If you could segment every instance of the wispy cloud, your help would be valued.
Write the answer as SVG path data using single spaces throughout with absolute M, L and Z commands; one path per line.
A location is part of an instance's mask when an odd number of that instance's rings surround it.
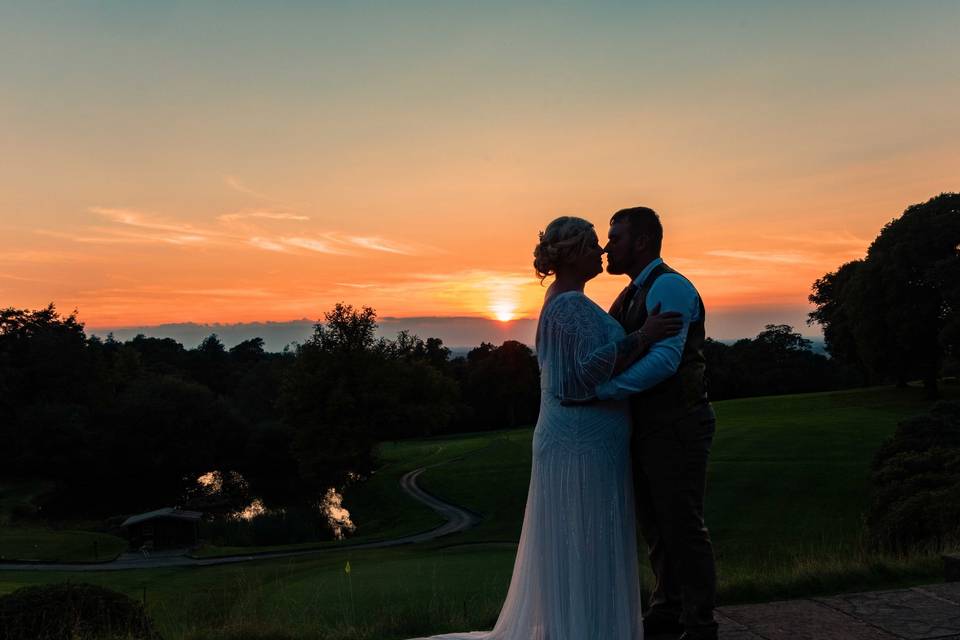
M 254 236 L 248 239 L 248 243 L 258 248 L 265 250 L 277 252 L 288 252 L 290 248 L 283 244 L 272 239 Z
M 260 191 L 251 187 L 238 177 L 234 175 L 225 175 L 223 178 L 224 182 L 231 190 L 256 199 L 276 205 L 283 208 L 293 210 L 297 208 L 296 204 Z
M 769 252 L 753 251 L 731 250 L 712 250 L 705 253 L 711 256 L 758 262 L 763 262 L 779 264 L 804 264 L 810 262 L 809 256 L 800 253 L 790 252 Z
M 427 283 L 436 282 L 457 283 L 467 286 L 520 286 L 537 282 L 530 273 L 523 273 L 512 271 L 503 271 L 479 269 L 468 269 L 449 273 L 414 273 L 409 276 L 412 280 Z
M 199 228 L 190 224 L 170 221 L 134 210 L 128 209 L 100 207 L 91 207 L 91 211 L 117 223 L 138 228 L 174 233 L 187 237 L 200 238 L 210 236 L 218 236 L 222 234 L 212 230 Z
M 225 184 L 233 190 L 243 194 L 266 200 L 273 200 L 273 198 L 248 187 L 241 180 L 235 176 L 229 175 L 225 175 L 224 180 Z
M 263 289 L 207 288 L 205 289 L 177 289 L 171 290 L 171 293 L 184 295 L 220 298 L 272 298 L 278 295 L 276 292 L 268 291 Z
M 116 229 L 105 229 L 101 227 L 93 227 L 89 230 L 103 234 L 98 236 L 72 233 L 65 233 L 61 231 L 52 231 L 45 229 L 37 229 L 35 233 L 42 236 L 46 236 L 83 244 L 147 244 L 159 242 L 171 244 L 189 244 L 189 236 L 174 236 L 139 233 L 134 233 L 127 231 L 120 231 Z
M 805 235 L 766 235 L 761 237 L 771 240 L 783 241 L 799 245 L 815 247 L 857 247 L 865 249 L 868 247 L 871 241 L 869 239 L 857 236 L 847 231 L 842 231 L 838 232 L 824 232 Z
M 74 262 L 89 262 L 100 261 L 99 257 L 90 255 L 85 253 L 65 251 L 39 250 L 24 250 L 22 251 L 0 251 L 0 262 L 8 263 L 51 263 Z
M 53 283 L 56 281 L 45 279 L 36 278 L 28 277 L 24 277 L 13 274 L 5 273 L 0 273 L 0 279 L 10 280 L 14 281 L 23 282 L 30 282 L 46 283 L 48 284 Z
M 315 233 L 290 233 L 289 226 L 285 233 L 277 233 L 275 226 L 271 229 L 271 223 L 302 223 L 311 221 L 309 216 L 289 211 L 255 210 L 224 214 L 217 216 L 215 225 L 202 226 L 183 222 L 128 208 L 96 206 L 88 210 L 109 222 L 112 226 L 94 225 L 79 234 L 37 229 L 37 233 L 85 244 L 138 244 L 207 245 L 243 247 L 281 253 L 316 253 L 343 256 L 357 256 L 364 252 L 379 252 L 405 256 L 436 252 L 428 247 L 410 244 L 379 236 L 360 236 L 332 230 Z
M 90 208 L 90 211 L 120 226 L 121 228 L 96 226 L 90 229 L 100 235 L 78 235 L 73 238 L 78 242 L 107 244 L 128 242 L 161 243 L 177 245 L 195 245 L 213 243 L 221 243 L 229 240 L 228 235 L 219 230 L 200 227 L 131 209 L 96 206 Z M 140 232 L 130 232 L 129 227 Z
M 266 211 L 253 211 L 251 212 L 243 212 L 219 215 L 217 219 L 223 222 L 231 222 L 239 220 L 255 218 L 263 219 L 276 220 L 307 221 L 311 220 L 309 216 L 294 213 Z
M 291 237 L 293 238 L 281 238 L 280 242 L 287 245 L 304 249 L 315 252 L 336 255 L 356 255 L 334 240 L 326 238 Z
M 414 247 L 395 242 L 379 237 L 348 236 L 348 241 L 355 245 L 366 249 L 403 255 L 416 255 L 419 253 Z

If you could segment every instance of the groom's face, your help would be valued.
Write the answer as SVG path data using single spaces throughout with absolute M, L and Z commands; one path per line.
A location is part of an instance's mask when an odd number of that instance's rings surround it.
M 607 255 L 607 272 L 614 275 L 619 275 L 627 273 L 636 260 L 636 241 L 627 222 L 616 222 L 610 226 L 608 233 L 608 241 L 604 249 Z

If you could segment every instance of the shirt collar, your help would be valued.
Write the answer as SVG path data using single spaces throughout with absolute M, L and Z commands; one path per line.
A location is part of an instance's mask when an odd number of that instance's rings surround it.
M 658 257 L 647 264 L 637 277 L 633 280 L 633 284 L 638 288 L 641 287 L 654 268 L 663 263 L 663 258 Z

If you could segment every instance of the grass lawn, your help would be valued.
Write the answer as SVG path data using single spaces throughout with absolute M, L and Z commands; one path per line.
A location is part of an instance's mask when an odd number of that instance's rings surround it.
M 0 572 L 0 595 L 21 586 L 69 580 L 103 585 L 145 602 L 164 639 L 236 638 L 291 638 L 366 638 L 384 640 L 427 634 L 442 628 L 488 628 L 494 621 L 510 578 L 515 548 L 460 548 L 447 550 L 431 546 L 428 550 L 392 549 L 357 551 L 336 550 L 327 555 L 288 561 L 267 561 L 200 568 L 113 572 Z M 347 560 L 352 564 L 349 576 L 344 570 Z
M 430 633 L 491 627 L 509 580 L 528 482 L 531 429 L 384 444 L 382 455 L 388 464 L 368 481 L 349 490 L 344 498 L 363 537 L 390 537 L 430 527 L 437 520 L 398 490 L 395 481 L 407 470 L 436 463 L 420 477 L 428 490 L 484 514 L 484 523 L 472 530 L 429 544 L 367 551 L 337 548 L 324 555 L 214 567 L 127 572 L 59 573 L 0 572 L 0 594 L 23 585 L 67 580 L 96 582 L 145 599 L 165 638 L 194 640 L 287 639 L 397 639 Z M 921 389 L 879 389 L 716 402 L 719 423 L 710 469 L 707 521 L 714 536 L 721 577 L 720 601 L 726 604 L 917 584 L 942 580 L 940 559 L 931 555 L 902 558 L 869 555 L 861 546 L 861 515 L 866 505 L 869 460 L 880 443 L 893 432 L 898 420 L 927 409 Z M 947 397 L 960 397 L 960 387 L 945 387 Z M 343 572 L 349 559 L 352 572 Z
M 930 405 L 920 389 L 879 388 L 866 391 L 849 391 L 721 402 L 716 405 L 719 427 L 711 461 L 708 512 L 714 533 L 722 543 L 722 553 L 759 567 L 792 554 L 804 554 L 807 547 L 826 548 L 836 546 L 842 553 L 859 546 L 862 513 L 866 506 L 870 463 L 876 450 L 894 431 L 899 420 L 926 410 Z M 954 399 L 960 398 L 959 387 L 948 387 L 944 394 Z M 758 552 L 756 540 L 766 541 L 763 555 Z
M 336 550 L 322 556 L 199 568 L 114 572 L 73 572 L 51 573 L 0 572 L 0 595 L 24 585 L 68 581 L 97 583 L 146 601 L 149 612 L 165 639 L 203 640 L 375 640 L 396 640 L 429 634 L 468 629 L 488 629 L 494 623 L 509 582 L 515 550 L 513 545 L 462 545 L 446 548 L 436 544 L 423 547 L 358 551 Z M 860 571 L 867 587 L 877 585 L 871 571 L 883 570 L 887 587 L 929 582 L 928 567 L 917 568 L 916 562 L 885 561 L 880 565 L 860 569 L 852 564 L 847 568 Z M 722 603 L 733 602 L 724 590 L 721 594 Z M 344 573 L 347 560 L 351 565 L 351 574 Z
M 0 531 L 0 561 L 21 560 L 60 562 L 99 562 L 112 560 L 126 549 L 127 541 L 112 535 L 93 532 L 65 530 L 61 531 L 39 528 L 16 528 L 2 527 Z
M 127 547 L 126 541 L 115 536 L 99 533 L 66 529 L 56 530 L 33 524 L 12 524 L 14 511 L 20 508 L 29 513 L 33 509 L 31 501 L 49 489 L 49 484 L 44 482 L 19 482 L 0 484 L 0 561 L 17 560 L 76 562 L 93 562 L 113 560 Z
M 862 518 L 868 499 L 869 464 L 876 449 L 893 433 L 899 420 L 925 410 L 931 405 L 920 388 L 883 388 L 736 400 L 715 403 L 719 423 L 708 476 L 707 523 L 715 543 L 722 590 L 728 600 L 749 601 L 878 586 L 908 574 L 920 579 L 941 579 L 940 559 L 927 557 L 910 560 L 872 557 L 861 545 Z M 485 515 L 485 521 L 475 529 L 446 539 L 451 543 L 518 539 L 529 477 L 531 429 L 489 435 L 491 446 L 457 464 L 430 469 L 421 476 L 421 484 L 432 492 Z M 960 398 L 960 387 L 945 386 L 944 397 Z

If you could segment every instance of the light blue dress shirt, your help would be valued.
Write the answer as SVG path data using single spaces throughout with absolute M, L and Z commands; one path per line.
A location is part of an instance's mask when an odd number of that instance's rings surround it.
M 680 363 L 690 323 L 700 320 L 699 294 L 689 281 L 677 274 L 667 273 L 662 275 L 655 281 L 646 298 L 646 305 L 648 313 L 659 303 L 661 307 L 659 312 L 676 311 L 682 314 L 682 327 L 678 335 L 655 342 L 646 355 L 611 380 L 596 387 L 596 394 L 599 399 L 624 399 L 633 394 L 650 389 L 676 373 Z M 655 267 L 664 262 L 660 257 L 649 263 L 633 281 L 636 286 L 641 287 Z

